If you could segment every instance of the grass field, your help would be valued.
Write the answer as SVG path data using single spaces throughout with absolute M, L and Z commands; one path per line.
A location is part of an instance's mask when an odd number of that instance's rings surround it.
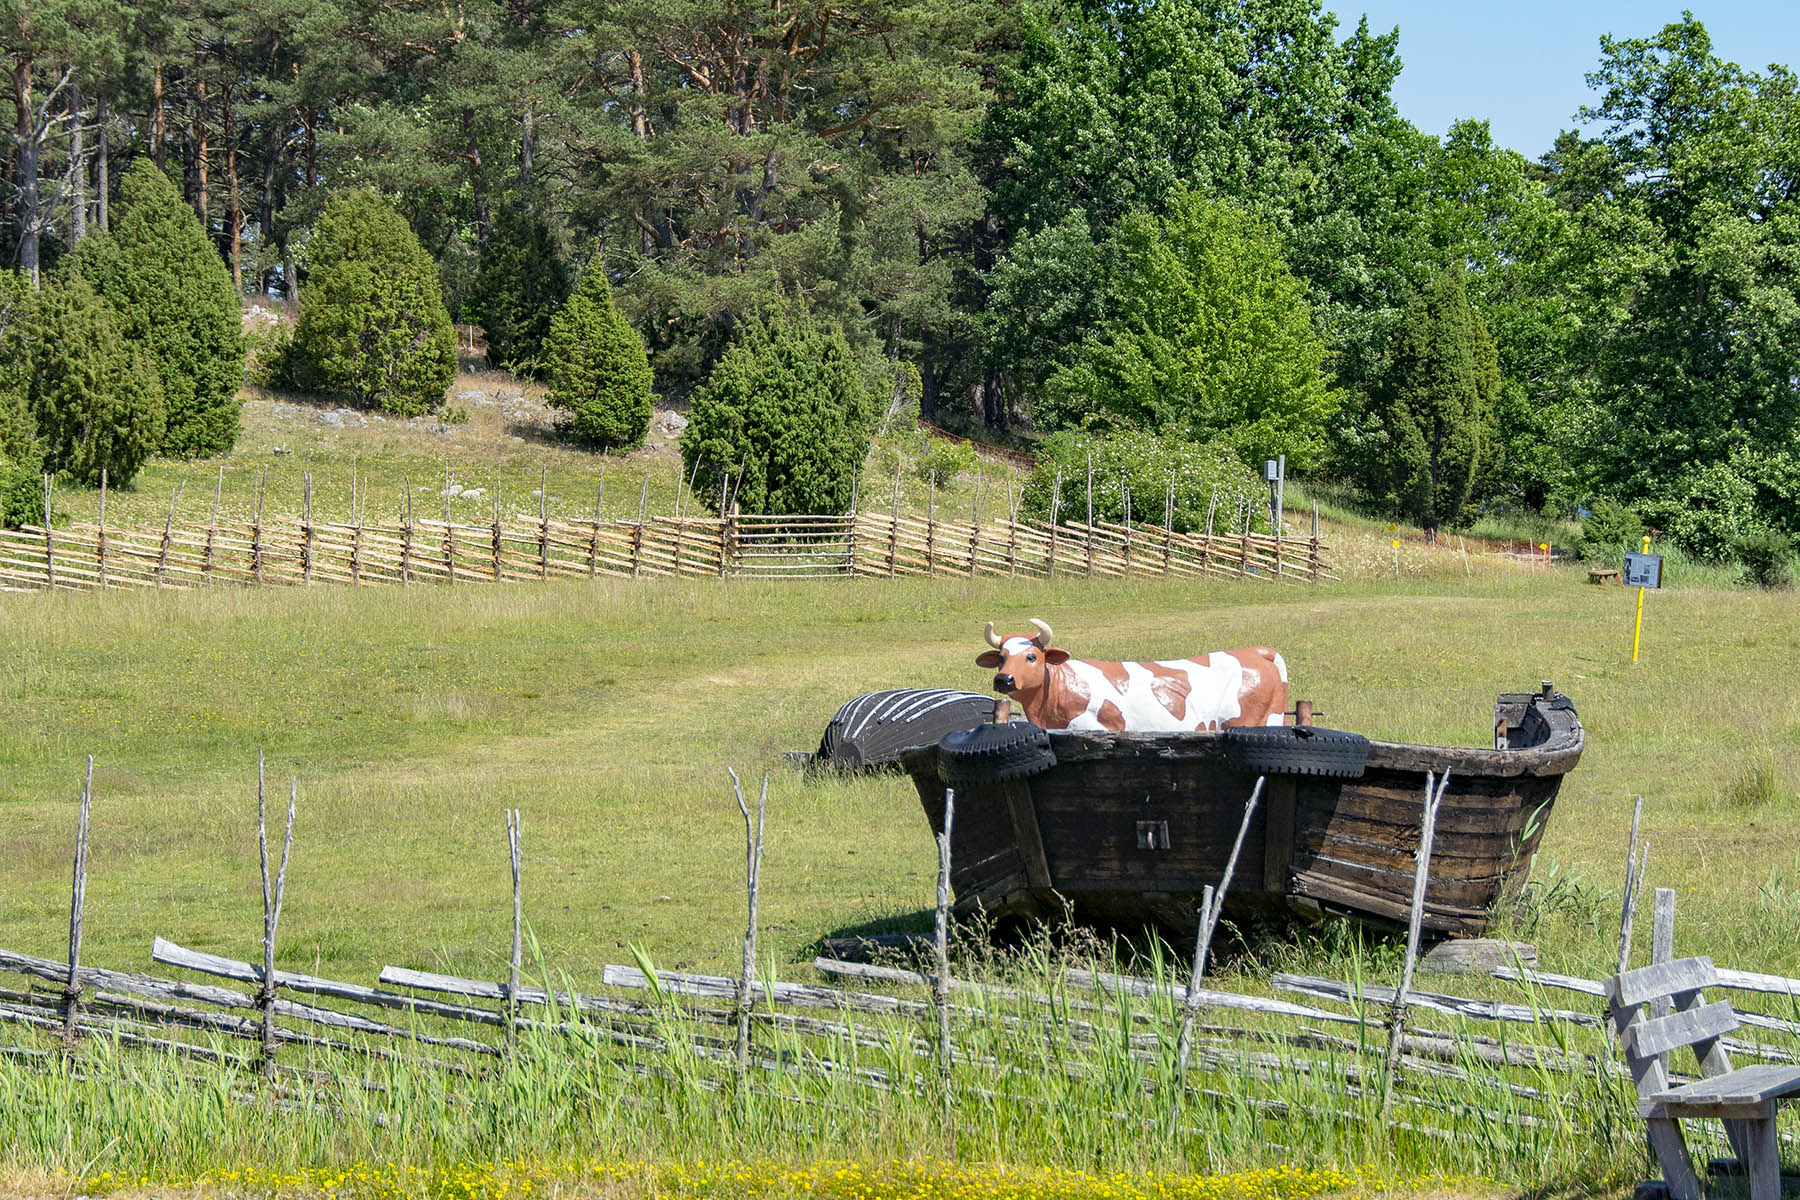
M 276 780 L 300 779 L 300 815 L 282 959 L 298 968 L 364 979 L 385 963 L 491 974 L 502 954 L 509 924 L 503 807 L 524 812 L 527 914 L 554 967 L 583 979 L 639 942 L 663 964 L 715 969 L 730 961 L 741 902 L 741 827 L 723 772 L 773 775 L 765 905 L 770 946 L 798 957 L 821 935 L 919 916 L 929 903 L 933 847 L 910 786 L 900 778 L 805 779 L 783 769 L 781 751 L 809 747 L 843 698 L 882 686 L 986 683 L 973 661 L 983 619 L 1014 627 L 1041 614 L 1078 653 L 1139 658 L 1266 640 L 1288 655 L 1297 696 L 1313 699 L 1332 724 L 1398 740 L 1482 744 L 1493 694 L 1552 678 L 1578 702 L 1591 748 L 1564 788 L 1537 862 L 1543 902 L 1525 915 L 1552 968 L 1594 972 L 1606 964 L 1632 794 L 1644 794 L 1654 883 L 1683 889 L 1678 945 L 1744 967 L 1800 971 L 1799 835 L 1800 701 L 1788 685 L 1800 620 L 1790 596 L 1677 590 L 1649 597 L 1643 662 L 1629 663 L 1630 593 L 1586 586 L 1561 573 L 1276 590 L 1233 585 L 932 583 L 551 585 L 497 588 L 8 597 L 0 612 L 0 862 L 7 863 L 0 945 L 50 953 L 61 936 L 75 801 L 85 754 L 96 756 L 88 944 L 92 961 L 131 967 L 159 932 L 203 949 L 246 955 L 258 936 L 260 895 L 254 855 L 254 770 L 260 747 Z
M 262 925 L 253 790 L 259 750 L 278 798 L 298 778 L 299 816 L 278 960 L 284 967 L 366 983 L 385 963 L 501 978 L 511 920 L 503 808 L 523 811 L 525 914 L 548 973 L 582 987 L 641 950 L 662 967 L 731 974 L 742 937 L 742 826 L 724 770 L 772 778 L 761 929 L 768 970 L 806 981 L 818 938 L 852 931 L 928 927 L 936 849 L 904 778 L 805 778 L 785 768 L 782 751 L 810 748 L 841 701 L 880 686 L 955 685 L 982 691 L 980 625 L 1046 617 L 1073 652 L 1096 657 L 1163 657 L 1258 641 L 1279 646 L 1324 723 L 1400 740 L 1483 745 L 1494 695 L 1551 679 L 1578 704 L 1590 742 L 1557 802 L 1525 902 L 1500 917 L 1500 932 L 1537 942 L 1546 968 L 1596 976 L 1612 969 L 1631 798 L 1644 795 L 1650 880 L 1679 892 L 1676 949 L 1740 967 L 1800 975 L 1800 699 L 1790 686 L 1800 619 L 1791 595 L 1727 588 L 1728 572 L 1672 558 L 1668 590 L 1648 596 L 1642 663 L 1629 662 L 1633 592 L 1586 586 L 1578 569 L 1514 564 L 1375 523 L 1325 497 L 1325 538 L 1348 583 L 1321 587 L 1150 581 L 643 581 L 453 588 L 237 590 L 0 597 L 0 946 L 55 958 L 65 948 L 70 853 L 84 756 L 96 758 L 85 961 L 143 970 L 154 935 L 236 958 L 254 958 Z M 955 1166 L 932 1160 L 945 1148 L 937 1102 L 826 1088 L 812 1106 L 737 1104 L 666 1081 L 630 1096 L 555 1045 L 461 1092 L 400 1066 L 365 1098 L 358 1066 L 330 1062 L 338 1108 L 277 1116 L 235 1100 L 224 1077 L 117 1059 L 90 1043 L 89 1084 L 0 1064 L 0 1195 L 51 1190 L 486 1200 L 542 1194 L 889 1197 L 1037 1196 L 1292 1200 L 1319 1194 L 1486 1195 L 1519 1188 L 1611 1192 L 1641 1168 L 1621 1097 L 1591 1079 L 1555 1125 L 1529 1133 L 1507 1121 L 1507 1080 L 1485 1080 L 1467 1143 L 1445 1148 L 1327 1120 L 1265 1121 L 1231 1107 L 1195 1113 L 1196 1133 L 1170 1141 L 1128 1055 L 1087 1083 L 1032 1069 L 1047 1048 L 1000 1038 L 994 1060 L 1024 1064 L 1023 1101 L 962 1107 Z M 553 515 L 586 516 L 603 469 L 608 516 L 632 516 L 647 472 L 652 512 L 672 512 L 679 460 L 671 439 L 610 459 L 555 444 L 536 396 L 502 375 L 467 374 L 467 424 L 320 420 L 329 409 L 266 393 L 251 396 L 238 449 L 226 457 L 221 514 L 244 516 L 265 466 L 271 511 L 297 512 L 306 471 L 319 517 L 349 515 L 353 464 L 371 519 L 399 515 L 408 484 L 418 516 L 442 514 L 444 462 L 450 462 L 458 521 L 489 519 L 497 467 L 504 513 L 535 512 L 541 471 Z M 1392 982 L 1399 950 L 1330 925 L 1245 932 L 1214 966 L 1228 988 L 1258 992 L 1278 968 Z M 206 520 L 218 463 L 156 462 L 108 503 L 108 524 L 159 524 L 181 483 L 181 519 Z M 1002 503 L 1012 468 L 994 464 L 936 496 L 941 514 Z M 967 961 L 958 970 L 1039 984 L 1056 972 Z M 95 493 L 58 491 L 64 518 L 93 519 Z M 1164 964 L 1141 940 L 1121 948 L 1139 970 Z M 927 488 L 908 475 L 902 504 L 923 514 Z M 1457 978 L 1444 990 L 1499 994 L 1506 985 Z M 1289 521 L 1310 518 L 1304 488 L 1293 487 Z M 1302 1085 L 1296 1110 L 1322 1099 Z

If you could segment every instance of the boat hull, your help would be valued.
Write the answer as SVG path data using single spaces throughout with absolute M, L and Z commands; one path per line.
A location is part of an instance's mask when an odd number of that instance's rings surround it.
M 1584 739 L 1572 706 L 1563 697 L 1524 692 L 1502 696 L 1496 708 L 1497 749 L 1479 750 L 1373 742 L 1361 778 L 1271 775 L 1248 830 L 1227 897 L 1236 910 L 1288 907 L 1346 915 L 1377 924 L 1402 925 L 1408 920 L 1427 771 L 1451 774 L 1437 821 L 1422 927 L 1438 934 L 1477 934 L 1485 928 L 1497 904 L 1524 883 L 1565 773 L 1579 761 Z M 982 912 L 996 921 L 1073 919 L 1116 924 L 1151 923 L 1183 937 L 1191 936 L 1203 887 L 1219 885 L 1256 776 L 1233 767 L 1220 733 L 1136 734 L 1062 731 L 1049 734 L 1057 765 L 1022 780 L 957 784 L 951 877 L 960 916 Z M 927 747 L 902 756 L 935 832 L 942 827 L 945 787 L 938 777 L 937 747 Z

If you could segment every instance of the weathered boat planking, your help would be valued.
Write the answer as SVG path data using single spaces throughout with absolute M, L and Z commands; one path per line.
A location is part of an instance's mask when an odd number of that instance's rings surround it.
M 1361 778 L 1272 775 L 1240 858 L 1228 902 L 1242 911 L 1258 905 L 1346 915 L 1371 923 L 1404 925 L 1408 916 L 1427 771 L 1452 773 L 1437 821 L 1422 927 L 1441 934 L 1471 935 L 1483 931 L 1497 902 L 1523 885 L 1563 778 L 1581 757 L 1585 736 L 1572 704 L 1546 684 L 1540 692 L 1502 694 L 1495 707 L 1495 750 L 1372 742 Z M 1192 936 L 1202 887 L 1219 882 L 1254 778 L 1229 765 L 1221 733 L 1131 733 L 1051 731 L 1056 764 L 1023 780 L 958 784 L 952 876 L 960 916 L 982 911 L 997 921 L 1059 919 L 1067 907 L 1080 920 L 1125 924 L 1153 922 L 1184 938 Z M 901 755 L 935 831 L 941 824 L 945 796 L 935 746 Z

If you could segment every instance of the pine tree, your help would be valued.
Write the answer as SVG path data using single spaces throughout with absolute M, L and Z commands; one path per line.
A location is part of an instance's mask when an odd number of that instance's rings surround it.
M 127 170 L 119 185 L 117 219 L 110 239 L 100 234 L 85 240 L 75 257 L 76 268 L 113 308 L 126 338 L 148 349 L 160 374 L 167 421 L 160 450 L 173 456 L 206 456 L 230 449 L 238 433 L 244 357 L 240 310 L 229 271 L 211 244 L 194 211 L 185 204 L 170 179 L 141 157 Z
M 1402 514 L 1431 529 L 1462 519 L 1490 442 L 1499 381 L 1494 344 L 1481 317 L 1468 302 L 1460 269 L 1440 270 L 1411 300 L 1393 349 L 1382 415 L 1388 441 L 1380 456 L 1381 485 L 1387 500 Z
M 126 484 L 163 439 L 165 418 L 160 372 L 147 349 L 125 339 L 112 309 L 77 273 L 59 273 L 49 277 L 29 307 L 23 326 L 28 404 L 44 449 L 44 468 L 88 485 L 98 484 L 103 469 L 115 484 Z
M 798 313 L 750 323 L 694 396 L 682 445 L 685 468 L 697 478 L 697 489 L 717 500 L 727 482 L 742 511 L 769 513 L 842 513 L 851 502 L 855 473 L 868 453 L 876 410 L 841 327 Z
M 456 369 L 454 332 L 442 296 L 435 266 L 404 219 L 373 190 L 357 189 L 333 197 L 320 218 L 310 244 L 313 266 L 302 290 L 301 310 L 294 343 L 302 386 L 347 394 L 361 404 L 405 416 L 421 414 L 439 405 Z
M 508 209 L 501 218 L 483 250 L 470 301 L 486 335 L 488 360 L 492 366 L 535 377 L 544 376 L 543 348 L 554 315 L 570 296 L 570 279 L 567 265 L 556 249 L 546 222 L 531 213 Z
M 543 351 L 548 371 L 550 405 L 567 412 L 566 429 L 580 439 L 613 449 L 635 446 L 643 440 L 652 417 L 652 374 L 640 336 L 624 319 L 615 305 L 600 253 L 596 253 L 577 290 L 551 321 Z

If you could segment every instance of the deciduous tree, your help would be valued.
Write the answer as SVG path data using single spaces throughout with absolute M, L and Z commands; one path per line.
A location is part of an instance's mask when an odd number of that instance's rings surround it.
M 1055 376 L 1043 407 L 1058 424 L 1110 423 L 1153 431 L 1171 431 L 1201 442 L 1222 441 L 1251 462 L 1285 453 L 1296 467 L 1308 467 L 1323 456 L 1326 422 L 1338 402 L 1325 371 L 1326 348 L 1314 330 L 1304 287 L 1286 266 L 1269 227 L 1233 206 L 1178 191 L 1169 198 L 1167 218 L 1134 212 L 1121 221 L 1108 247 L 1108 280 L 1101 326 L 1082 344 L 1074 363 Z

